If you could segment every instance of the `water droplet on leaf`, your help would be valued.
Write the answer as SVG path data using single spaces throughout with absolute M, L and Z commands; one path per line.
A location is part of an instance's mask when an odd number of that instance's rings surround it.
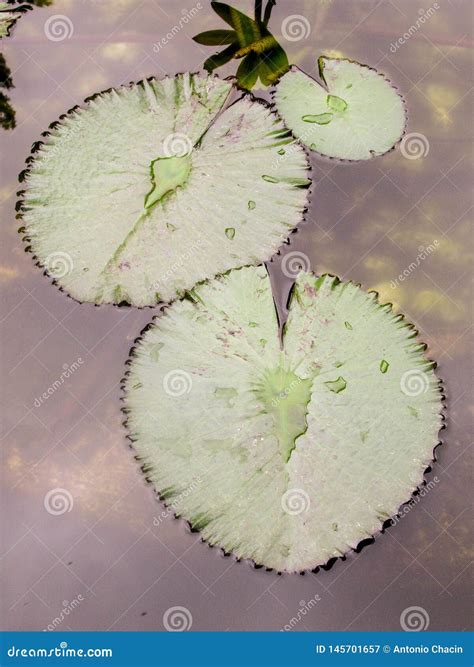
M 323 125 L 329 124 L 333 118 L 333 113 L 322 113 L 315 115 L 308 115 L 302 116 L 302 120 L 305 122 L 318 124 Z

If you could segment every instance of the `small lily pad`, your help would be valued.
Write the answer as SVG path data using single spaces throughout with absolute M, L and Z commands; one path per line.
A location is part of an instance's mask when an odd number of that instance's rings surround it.
M 384 153 L 393 148 L 403 135 L 406 119 L 404 102 L 389 80 L 372 68 L 346 59 L 323 57 L 318 60 L 321 82 L 317 81 L 296 67 L 284 75 L 277 84 L 274 96 L 276 105 L 288 128 L 308 147 L 326 156 L 348 160 L 365 160 Z

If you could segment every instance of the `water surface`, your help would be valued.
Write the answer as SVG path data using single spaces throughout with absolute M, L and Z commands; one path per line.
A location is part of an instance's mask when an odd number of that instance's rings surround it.
M 325 573 L 281 577 L 223 557 L 166 514 L 145 483 L 127 445 L 119 411 L 120 381 L 129 348 L 154 311 L 79 305 L 50 285 L 25 252 L 18 234 L 14 208 L 18 176 L 31 145 L 57 116 L 97 91 L 145 77 L 198 69 L 210 50 L 191 42 L 194 34 L 219 25 L 206 2 L 159 0 L 57 0 L 51 8 L 34 10 L 20 21 L 12 38 L 1 43 L 16 85 L 10 96 L 17 111 L 17 130 L 0 134 L 1 168 L 0 200 L 4 238 L 0 263 L 5 411 L 2 426 L 2 554 L 7 574 L 2 583 L 2 626 L 13 629 L 43 629 L 76 599 L 80 601 L 58 626 L 63 629 L 161 630 L 164 611 L 177 604 L 191 610 L 194 629 L 279 629 L 298 616 L 295 630 L 400 629 L 400 613 L 408 606 L 423 606 L 430 618 L 430 629 L 463 629 L 469 624 L 469 564 L 473 556 L 468 533 L 469 446 L 472 420 L 470 278 L 472 262 L 472 154 L 471 41 L 472 7 L 467 0 L 438 1 L 439 8 L 402 44 L 397 43 L 422 14 L 411 0 L 373 1 L 278 2 L 272 21 L 276 34 L 289 14 L 305 17 L 302 40 L 283 40 L 291 61 L 314 74 L 318 54 L 347 56 L 380 69 L 397 85 L 409 108 L 408 132 L 423 134 L 421 157 L 409 160 L 398 150 L 365 164 L 347 165 L 315 157 L 312 162 L 315 183 L 306 220 L 285 251 L 305 252 L 316 272 L 329 272 L 376 290 L 416 324 L 445 382 L 450 421 L 428 479 L 431 490 L 390 530 L 359 554 L 352 554 Z M 71 36 L 55 42 L 45 36 L 45 21 L 57 13 L 66 17 L 74 28 Z M 45 496 L 55 487 L 67 490 L 70 511 L 55 516 L 44 510 Z M 270 268 L 280 304 L 291 284 L 281 274 L 278 257 Z M 74 363 L 74 372 L 46 400 L 40 397 Z M 193 17 L 167 38 L 184 14 Z

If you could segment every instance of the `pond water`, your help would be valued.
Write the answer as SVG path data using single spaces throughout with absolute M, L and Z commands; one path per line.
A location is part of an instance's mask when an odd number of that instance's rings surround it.
M 223 557 L 167 514 L 144 481 L 128 447 L 119 409 L 120 383 L 130 346 L 155 311 L 77 304 L 49 283 L 24 250 L 15 221 L 17 178 L 32 144 L 55 118 L 97 91 L 145 77 L 198 69 L 210 51 L 190 40 L 195 33 L 221 26 L 206 2 L 162 0 L 56 0 L 53 6 L 28 13 L 1 46 L 16 85 L 10 95 L 17 114 L 17 129 L 0 134 L 1 173 L 0 194 L 4 237 L 0 269 L 5 410 L 2 425 L 2 555 L 7 574 L 1 585 L 2 626 L 13 629 L 42 629 L 52 624 L 62 629 L 162 630 L 164 611 L 177 605 L 188 608 L 195 629 L 280 629 L 297 617 L 296 630 L 399 630 L 401 613 L 409 606 L 423 607 L 433 630 L 465 629 L 469 620 L 469 564 L 472 558 L 466 497 L 471 480 L 468 463 L 473 404 L 469 392 L 472 374 L 471 337 L 472 196 L 472 114 L 471 45 L 472 5 L 466 0 L 440 1 L 422 9 L 409 0 L 387 2 L 334 0 L 278 2 L 271 23 L 293 62 L 314 75 L 318 54 L 349 57 L 385 72 L 408 102 L 410 145 L 365 163 L 349 165 L 312 156 L 314 184 L 306 220 L 281 253 L 303 252 L 317 273 L 329 272 L 376 290 L 417 326 L 445 383 L 449 418 L 424 497 L 371 546 L 318 574 L 278 576 Z M 281 255 L 269 265 L 279 307 L 283 308 L 291 282 L 280 270 Z M 60 14 L 62 34 L 52 27 Z M 250 11 L 252 2 L 234 3 Z M 234 64 L 221 72 L 233 73 Z

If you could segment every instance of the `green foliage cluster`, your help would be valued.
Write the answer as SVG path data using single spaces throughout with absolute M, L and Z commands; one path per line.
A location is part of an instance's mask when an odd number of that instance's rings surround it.
M 0 126 L 6 129 L 12 129 L 16 126 L 15 115 L 15 111 L 10 102 L 10 99 L 5 91 L 13 88 L 13 83 L 11 75 L 11 71 L 7 65 L 4 56 L 0 52 Z M 50 6 L 54 0 L 31 0 L 27 3 L 19 3 L 12 0 L 8 0 L 0 3 L 0 22 L 2 17 L 2 12 L 14 13 L 18 14 L 18 18 L 12 23 L 8 21 L 5 36 L 9 36 L 9 31 L 21 14 L 30 10 L 35 6 L 40 7 Z
M 196 35 L 194 39 L 197 43 L 209 46 L 223 46 L 227 47 L 216 53 L 205 61 L 204 67 L 209 73 L 226 64 L 233 59 L 237 59 L 241 61 L 236 73 L 238 85 L 245 90 L 251 90 L 259 79 L 264 86 L 272 85 L 283 74 L 289 70 L 289 62 L 285 51 L 268 29 L 268 25 L 276 0 L 269 0 L 264 11 L 263 6 L 263 0 L 256 0 L 254 18 L 249 17 L 233 7 L 224 3 L 215 1 L 211 2 L 212 9 L 233 29 L 219 29 L 207 31 Z

